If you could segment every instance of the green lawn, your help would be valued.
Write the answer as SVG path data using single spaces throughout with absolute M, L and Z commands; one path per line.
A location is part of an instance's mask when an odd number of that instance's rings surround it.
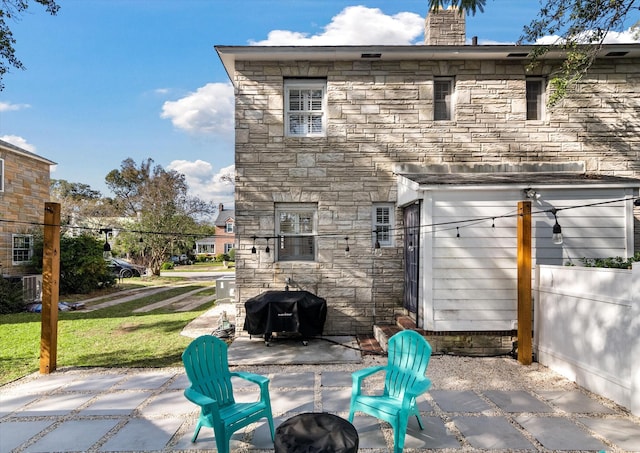
M 213 306 L 215 297 L 213 290 L 200 293 L 211 295 L 211 300 L 193 311 L 176 312 L 169 306 L 146 313 L 132 313 L 136 308 L 181 294 L 211 284 L 195 283 L 188 286 L 177 288 L 155 295 L 91 312 L 75 311 L 59 312 L 58 333 L 57 367 L 149 367 L 182 366 L 181 354 L 192 339 L 179 335 L 183 328 L 192 320 Z M 41 315 L 37 313 L 20 313 L 0 316 L 0 386 L 26 375 L 39 370 Z

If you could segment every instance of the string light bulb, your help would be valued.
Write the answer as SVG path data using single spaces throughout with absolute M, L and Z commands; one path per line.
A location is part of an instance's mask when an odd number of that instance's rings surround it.
M 110 244 L 108 242 L 108 234 L 113 231 L 112 228 L 104 228 L 99 230 L 100 233 L 104 233 L 105 235 L 105 242 L 103 248 L 103 257 L 105 260 L 110 258 L 112 257 Z
M 374 232 L 376 237 L 374 245 L 374 249 L 373 251 L 375 256 L 381 256 L 382 252 L 381 251 L 381 245 L 379 239 L 379 231 L 377 228 Z
M 269 240 L 268 236 L 267 238 L 265 238 L 267 242 L 266 249 L 265 247 L 265 251 L 268 255 L 270 253 Z
M 346 244 L 345 249 L 345 257 L 349 257 L 350 255 L 349 239 L 348 237 L 345 237 Z
M 256 236 L 252 236 L 253 241 L 253 245 L 251 251 L 252 254 L 256 254 L 257 252 L 257 248 L 256 250 L 255 244 Z
M 559 224 L 557 218 L 557 210 L 558 209 L 554 208 L 550 211 L 554 215 L 555 223 L 553 227 L 552 233 L 552 242 L 557 245 L 561 245 L 563 242 L 563 238 L 561 226 Z

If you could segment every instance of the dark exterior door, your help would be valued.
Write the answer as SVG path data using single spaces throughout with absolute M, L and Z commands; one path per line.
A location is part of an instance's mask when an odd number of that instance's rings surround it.
M 404 297 L 403 306 L 411 313 L 417 314 L 418 310 L 418 294 L 419 272 L 419 253 L 420 245 L 419 241 L 420 235 L 420 204 L 417 203 L 404 208 L 403 212 L 405 232 L 404 237 L 404 252 L 405 264 L 404 287 Z

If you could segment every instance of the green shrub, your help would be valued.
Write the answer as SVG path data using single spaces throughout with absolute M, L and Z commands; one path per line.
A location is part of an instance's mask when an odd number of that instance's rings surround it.
M 19 312 L 24 311 L 25 305 L 23 301 L 23 290 L 22 281 L 19 279 L 12 279 L 0 278 L 0 314 L 18 313 Z
M 234 247 L 233 249 L 229 250 L 228 254 L 229 260 L 235 262 L 235 256 L 236 252 Z
M 633 262 L 640 262 L 640 252 L 637 252 L 633 257 L 627 258 L 618 257 L 602 258 L 582 258 L 582 261 L 585 267 L 615 268 L 626 269 L 631 269 Z
M 167 262 L 163 262 L 161 266 L 161 270 L 170 270 L 174 269 L 174 263 L 170 261 L 165 261 Z
M 60 285 L 59 290 L 60 294 L 81 294 L 88 293 L 96 289 L 114 286 L 117 279 L 108 267 L 107 263 L 103 257 L 103 242 L 88 234 L 73 237 L 62 235 L 60 241 Z M 42 273 L 43 242 L 41 237 L 34 240 L 34 256 L 32 264 L 37 273 Z
M 224 253 L 221 253 L 216 255 L 215 260 L 217 262 L 229 261 L 229 255 Z

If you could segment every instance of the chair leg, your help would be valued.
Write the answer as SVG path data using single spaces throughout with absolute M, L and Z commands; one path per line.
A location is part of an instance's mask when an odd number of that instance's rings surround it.
M 275 435 L 274 424 L 272 416 L 269 416 L 267 417 L 270 429 L 272 443 L 273 442 L 275 441 Z
M 424 428 L 420 414 L 417 414 L 415 415 L 419 426 L 420 430 L 424 430 Z
M 216 444 L 216 446 L 218 453 L 229 453 L 230 449 L 230 439 L 233 434 L 233 432 L 227 434 L 227 433 L 220 429 L 216 430 L 214 427 L 214 433 Z
M 408 415 L 404 416 L 403 417 L 401 413 L 398 419 L 397 418 L 397 423 L 394 427 L 394 453 L 402 453 L 404 446 L 407 428 L 408 422 Z
M 202 426 L 201 422 L 200 421 L 198 422 L 191 440 L 192 443 L 195 443 L 199 433 Z

